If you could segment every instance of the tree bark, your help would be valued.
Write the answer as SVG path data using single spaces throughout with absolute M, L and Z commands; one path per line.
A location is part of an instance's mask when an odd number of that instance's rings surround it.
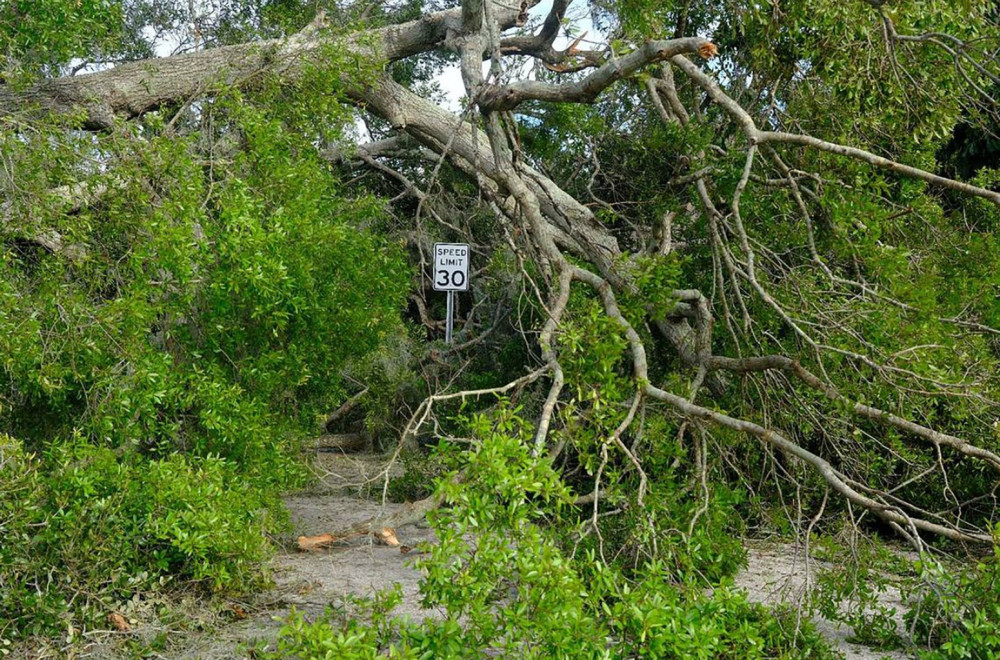
M 242 84 L 264 71 L 291 81 L 299 76 L 305 64 L 322 55 L 324 47 L 337 46 L 371 61 L 394 61 L 439 47 L 450 32 L 461 30 L 461 8 L 434 13 L 402 24 L 344 35 L 334 35 L 322 15 L 303 31 L 290 37 L 221 47 L 168 57 L 127 63 L 97 73 L 46 80 L 26 89 L 15 89 L 0 84 L 0 117 L 18 114 L 30 109 L 69 114 L 82 113 L 82 126 L 91 130 L 110 129 L 117 119 L 129 119 L 161 107 L 212 94 L 223 87 Z M 531 2 L 517 6 L 495 4 L 494 18 L 505 28 L 516 25 Z

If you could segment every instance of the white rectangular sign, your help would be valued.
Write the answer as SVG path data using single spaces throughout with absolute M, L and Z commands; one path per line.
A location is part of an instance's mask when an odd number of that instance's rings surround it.
M 439 291 L 467 291 L 469 278 L 469 263 L 471 259 L 471 255 L 468 244 L 435 243 L 434 248 L 434 260 L 433 289 Z

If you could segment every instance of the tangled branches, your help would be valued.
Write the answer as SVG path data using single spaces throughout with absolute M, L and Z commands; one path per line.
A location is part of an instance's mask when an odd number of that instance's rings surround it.
M 565 383 L 558 336 L 573 286 L 581 285 L 591 290 L 627 341 L 634 395 L 626 413 L 603 447 L 592 494 L 580 497 L 579 503 L 593 503 L 595 527 L 602 470 L 608 461 L 608 448 L 623 452 L 640 477 L 636 500 L 641 507 L 647 479 L 640 459 L 622 441 L 622 435 L 648 400 L 662 402 L 687 424 L 744 433 L 813 469 L 831 489 L 851 503 L 877 516 L 922 551 L 922 531 L 958 541 L 990 543 L 993 535 L 957 515 L 928 511 L 895 495 L 895 489 L 877 488 L 850 473 L 848 461 L 842 468 L 771 425 L 728 414 L 696 402 L 708 378 L 715 384 L 712 395 L 724 390 L 717 375 L 722 371 L 741 376 L 778 372 L 826 398 L 833 406 L 830 427 L 847 418 L 866 420 L 923 444 L 936 458 L 945 484 L 949 478 L 942 448 L 1000 472 L 1000 457 L 992 450 L 841 393 L 827 370 L 831 359 L 849 361 L 880 376 L 922 382 L 949 396 L 968 389 L 877 360 L 878 346 L 853 333 L 862 351 L 831 343 L 830 336 L 854 331 L 831 316 L 820 316 L 826 324 L 801 317 L 772 291 L 773 266 L 783 260 L 750 232 L 740 203 L 749 187 L 759 184 L 785 189 L 804 224 L 810 260 L 834 290 L 862 294 L 912 312 L 916 309 L 883 293 L 860 278 L 844 277 L 821 256 L 809 202 L 818 194 L 805 183 L 822 182 L 821 173 L 790 168 L 778 147 L 793 146 L 830 154 L 1000 205 L 1000 193 L 948 178 L 864 150 L 799 133 L 760 129 L 751 115 L 684 53 L 713 54 L 715 46 L 696 39 L 650 42 L 623 58 L 591 63 L 595 70 L 574 83 L 517 82 L 506 86 L 483 82 L 478 55 L 498 50 L 488 30 L 465 25 L 461 45 L 466 92 L 482 111 L 485 136 L 465 124 L 452 130 L 469 132 L 469 143 L 449 139 L 452 150 L 443 152 L 461 168 L 488 174 L 487 191 L 500 220 L 520 235 L 526 252 L 539 255 L 547 274 L 546 318 L 537 343 L 551 384 L 538 414 L 535 454 L 552 447 L 548 438 Z M 655 383 L 650 374 L 645 338 L 620 308 L 619 298 L 637 295 L 623 254 L 606 228 L 595 225 L 590 210 L 566 196 L 552 197 L 556 185 L 512 156 L 517 149 L 504 125 L 501 114 L 528 100 L 562 103 L 589 102 L 620 78 L 663 59 L 661 76 L 647 80 L 648 99 L 664 122 L 687 126 L 693 114 L 681 103 L 674 76 L 675 69 L 740 127 L 744 137 L 743 167 L 728 202 L 720 198 L 710 165 L 671 183 L 693 188 L 706 222 L 714 269 L 715 301 L 694 290 L 673 290 L 674 308 L 666 315 L 650 310 L 645 322 L 655 325 L 696 374 L 685 397 Z M 753 337 L 763 327 L 751 311 L 763 304 L 796 338 L 818 370 L 818 376 L 792 356 L 760 354 L 733 358 L 712 353 L 714 310 L 719 310 L 737 352 L 759 350 L 766 343 Z M 550 57 L 552 32 L 544 30 L 533 38 L 550 40 L 516 52 Z M 666 212 L 657 253 L 670 254 L 673 212 Z M 431 137 L 425 128 L 407 125 L 407 130 L 433 149 L 445 143 L 443 135 Z M 940 320 L 986 332 L 996 331 L 975 322 L 955 318 Z M 759 174 L 762 159 L 778 174 Z M 735 301 L 742 322 L 736 320 L 731 301 Z M 523 379 L 505 386 L 505 390 L 523 385 Z M 428 413 L 433 397 L 420 410 Z M 524 378 L 538 379 L 539 369 Z M 705 151 L 691 156 L 705 161 Z
M 610 429 L 601 452 L 618 451 L 639 476 L 637 502 L 642 505 L 647 478 L 641 455 L 623 439 L 653 403 L 699 434 L 721 429 L 755 438 L 767 448 L 812 469 L 826 486 L 922 547 L 923 532 L 969 542 L 990 542 L 991 512 L 966 510 L 991 493 L 957 494 L 948 477 L 960 459 L 1000 471 L 989 424 L 952 424 L 976 435 L 970 439 L 923 422 L 914 402 L 966 400 L 980 407 L 970 418 L 992 409 L 990 364 L 971 358 L 958 376 L 913 365 L 923 356 L 952 349 L 940 342 L 877 341 L 878 317 L 893 312 L 903 327 L 930 313 L 939 337 L 982 337 L 999 333 L 964 308 L 927 312 L 866 274 L 850 235 L 867 231 L 866 219 L 852 205 L 878 210 L 887 221 L 911 216 L 925 222 L 930 189 L 1000 207 L 1000 194 L 984 185 L 952 179 L 895 157 L 795 130 L 796 122 L 774 119 L 789 111 L 788 99 L 747 102 L 735 83 L 724 88 L 692 58 L 715 56 L 718 46 L 702 36 L 646 41 L 618 51 L 554 47 L 569 3 L 555 2 L 537 34 L 503 36 L 504 31 L 523 23 L 530 1 L 513 7 L 486 0 L 466 0 L 461 8 L 429 14 L 408 23 L 336 37 L 317 25 L 287 39 L 215 49 L 53 80 L 17 92 L 0 85 L 0 117 L 22 113 L 27 104 L 50 111 L 72 113 L 77 127 L 112 131 L 117 122 L 213 93 L 220 83 L 240 86 L 267 72 L 293 85 L 306 67 L 315 66 L 331 45 L 357 58 L 392 62 L 428 51 L 457 51 L 470 108 L 460 115 L 437 105 L 384 74 L 358 81 L 343 73 L 344 97 L 388 126 L 385 138 L 356 151 L 359 160 L 403 188 L 444 230 L 478 245 L 510 249 L 543 312 L 534 350 L 540 366 L 494 392 L 512 392 L 548 377 L 548 387 L 538 405 L 533 449 L 535 456 L 560 454 L 567 402 L 565 329 L 575 293 L 586 290 L 622 339 L 631 390 L 625 412 Z M 655 195 L 605 201 L 596 189 L 606 174 L 595 138 L 581 139 L 579 159 L 561 182 L 542 157 L 527 152 L 514 109 L 592 104 L 638 77 L 640 94 L 621 93 L 634 110 L 623 123 L 638 131 L 641 116 L 655 118 L 650 133 L 675 132 L 679 146 Z M 501 237 L 474 235 L 439 214 L 418 176 L 437 176 L 444 161 L 476 183 L 478 198 L 495 218 Z M 697 260 L 706 267 L 656 294 L 671 304 L 642 299 L 648 294 L 636 274 L 642 260 L 677 257 Z M 865 434 L 907 468 L 894 485 L 873 483 L 849 448 L 855 435 Z M 885 32 L 895 45 L 927 41 L 950 53 L 970 86 L 997 79 L 962 46 L 938 35 L 903 36 L 886 17 Z M 917 182 L 922 188 L 896 195 L 910 204 L 860 193 L 841 205 L 841 229 L 824 216 L 838 192 L 866 186 L 882 190 Z M 948 506 L 935 512 L 900 495 L 933 474 L 938 476 Z M 421 405 L 404 435 L 415 436 L 437 401 L 484 392 L 436 393 Z M 539 60 L 547 74 L 522 80 L 505 63 L 514 56 Z M 620 210 L 624 204 L 657 206 L 656 222 L 643 224 Z M 408 159 L 421 163 L 406 174 L 394 164 Z M 697 463 L 704 479 L 706 445 L 702 443 Z M 569 158 L 577 145 L 565 145 L 555 158 Z M 781 400 L 782 412 L 770 420 L 769 405 Z M 601 469 L 591 499 L 596 517 Z M 691 377 L 685 386 L 668 382 L 670 375 Z M 796 234 L 784 246 L 770 234 Z M 743 409 L 740 413 L 719 410 L 724 403 Z M 887 251 L 875 236 L 868 246 Z

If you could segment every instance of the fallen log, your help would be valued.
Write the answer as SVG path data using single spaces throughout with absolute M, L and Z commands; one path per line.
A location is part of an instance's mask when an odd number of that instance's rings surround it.
M 325 549 L 339 540 L 339 538 L 327 533 L 311 536 L 300 536 L 297 540 L 299 550 L 303 552 Z
M 345 433 L 341 434 L 325 434 L 317 438 L 311 443 L 307 444 L 307 449 L 319 451 L 338 451 L 348 453 L 353 453 L 365 451 L 370 447 L 370 438 L 367 433 Z
M 369 388 L 366 387 L 360 392 L 352 396 L 335 411 L 328 416 L 324 422 L 324 427 L 328 432 L 332 432 L 337 422 L 343 419 L 346 415 L 352 411 L 368 392 Z
M 441 505 L 442 497 L 436 494 L 426 498 L 410 503 L 387 515 L 374 516 L 368 520 L 353 524 L 330 533 L 323 533 L 311 536 L 300 536 L 297 540 L 298 550 L 305 552 L 325 549 L 336 543 L 360 536 L 371 535 L 377 542 L 393 547 L 401 546 L 394 529 L 420 521 L 430 511 Z

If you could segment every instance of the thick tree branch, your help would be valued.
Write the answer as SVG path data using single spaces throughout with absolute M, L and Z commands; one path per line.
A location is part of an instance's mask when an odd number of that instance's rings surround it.
M 555 0 L 539 32 L 534 35 L 519 35 L 501 39 L 501 53 L 507 55 L 517 55 L 530 56 L 540 60 L 549 70 L 564 73 L 598 66 L 603 58 L 603 54 L 596 51 L 584 51 L 577 48 L 582 36 L 564 50 L 556 50 L 553 46 L 567 8 L 570 3 L 566 0 Z
M 537 34 L 529 36 L 516 36 L 505 38 L 501 41 L 501 48 L 503 53 L 530 55 L 541 58 L 547 62 L 551 57 L 553 64 L 558 63 L 558 53 L 551 48 L 557 36 L 566 11 L 570 3 L 569 0 L 555 0 L 541 28 Z
M 328 46 L 346 50 L 370 61 L 392 61 L 414 55 L 440 46 L 450 30 L 461 29 L 462 9 L 454 9 L 426 15 L 417 20 L 383 28 L 362 31 L 347 35 L 332 35 L 321 19 L 301 32 L 290 37 L 216 48 L 175 56 L 123 64 L 98 73 L 47 80 L 25 90 L 15 90 L 0 84 L 0 117 L 20 113 L 32 108 L 61 113 L 83 112 L 83 127 L 94 130 L 109 129 L 117 118 L 131 118 L 164 106 L 212 93 L 226 86 L 239 85 L 264 72 L 280 75 L 287 80 L 298 79 L 306 63 L 322 56 Z M 493 15 L 502 28 L 511 27 L 522 17 L 523 7 L 497 4 Z
M 695 36 L 681 39 L 649 41 L 633 51 L 619 58 L 615 58 L 601 66 L 579 81 L 561 84 L 552 84 L 534 80 L 521 80 L 502 86 L 487 86 L 478 94 L 477 101 L 482 109 L 495 111 L 510 110 L 527 100 L 586 103 L 593 102 L 599 94 L 615 82 L 631 75 L 646 65 L 664 60 L 683 53 L 701 53 L 709 56 L 715 52 L 715 46 L 709 41 Z

